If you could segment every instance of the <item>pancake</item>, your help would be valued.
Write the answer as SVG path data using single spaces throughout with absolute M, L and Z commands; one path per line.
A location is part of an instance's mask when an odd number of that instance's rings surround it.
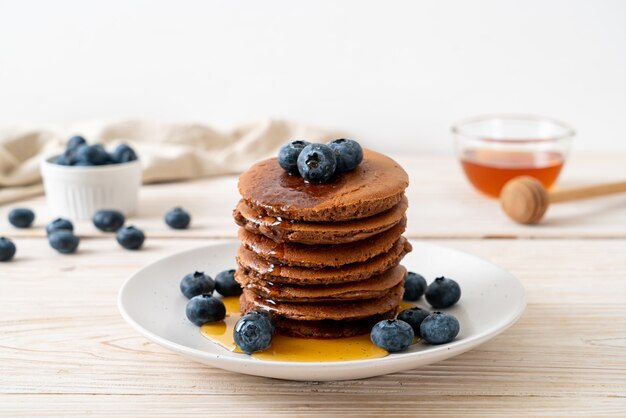
M 319 268 L 327 266 L 336 267 L 358 262 L 362 262 L 388 251 L 400 238 L 405 229 L 406 221 L 404 220 L 392 228 L 369 239 L 348 244 L 328 245 L 311 245 L 295 243 L 278 243 L 262 235 L 254 234 L 240 227 L 238 236 L 243 245 L 252 252 L 274 264 Z
M 302 222 L 289 220 L 278 217 L 264 216 L 241 200 L 233 212 L 233 216 L 237 224 L 250 232 L 263 235 L 277 242 L 294 242 L 306 244 L 339 244 L 353 242 L 365 239 L 385 231 L 402 221 L 408 206 L 408 199 L 404 196 L 401 201 L 390 209 L 374 216 L 357 220 L 338 222 Z
M 375 215 L 390 209 L 402 200 L 404 191 L 408 186 L 408 175 L 395 161 L 381 154 L 368 150 L 364 150 L 364 159 L 358 167 L 350 172 L 337 174 L 327 183 L 319 184 L 307 184 L 302 177 L 289 174 L 279 166 L 276 158 L 267 159 L 255 164 L 240 176 L 238 186 L 241 195 L 248 205 L 263 215 L 274 216 L 294 220 L 317 222 L 333 222 L 364 218 Z
M 307 303 L 279 302 L 262 298 L 245 288 L 240 299 L 242 312 L 258 309 L 266 310 L 275 316 L 301 321 L 342 320 L 354 320 L 363 319 L 374 315 L 381 314 L 397 309 L 402 299 L 404 288 L 404 283 L 400 283 L 385 293 L 381 298 L 363 300 L 319 303 Z
M 395 317 L 397 310 L 396 308 L 384 313 L 357 320 L 342 320 L 338 321 L 334 320 L 308 321 L 294 320 L 279 316 L 274 316 L 277 332 L 286 335 L 304 338 L 343 338 L 370 333 L 373 326 L 379 321 Z M 256 308 L 250 304 L 245 312 Z M 245 303 L 242 302 L 242 308 Z
M 381 273 L 399 264 L 404 255 L 411 251 L 412 247 L 405 237 L 401 237 L 394 244 L 389 251 L 363 262 L 349 264 L 338 268 L 332 267 L 325 267 L 316 269 L 296 266 L 280 265 L 273 264 L 247 249 L 244 245 L 240 246 L 236 258 L 239 268 L 248 276 L 257 276 L 263 280 L 275 283 L 287 283 L 303 285 L 340 283 L 364 280 Z
M 281 302 L 300 302 L 304 303 L 371 299 L 384 296 L 389 290 L 405 280 L 407 272 L 403 266 L 396 266 L 381 274 L 362 281 L 325 285 L 317 285 L 303 286 L 280 284 L 280 285 L 260 279 L 254 276 L 249 276 L 239 270 L 235 274 L 235 279 L 241 286 L 266 299 Z

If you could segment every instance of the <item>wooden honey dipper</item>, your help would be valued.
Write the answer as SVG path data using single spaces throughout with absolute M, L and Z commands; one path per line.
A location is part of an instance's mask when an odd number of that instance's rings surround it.
M 500 197 L 501 206 L 506 214 L 515 221 L 522 224 L 537 224 L 542 218 L 550 204 L 554 203 L 577 200 L 618 193 L 626 191 L 626 181 L 553 191 L 547 191 L 541 182 L 530 176 L 521 176 L 513 179 L 506 183 L 501 192 Z

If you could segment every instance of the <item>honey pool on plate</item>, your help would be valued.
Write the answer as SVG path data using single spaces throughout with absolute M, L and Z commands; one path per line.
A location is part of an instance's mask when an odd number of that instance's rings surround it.
M 319 339 L 299 338 L 277 334 L 273 336 L 272 344 L 268 350 L 261 352 L 253 353 L 252 357 L 264 360 L 306 362 L 325 362 L 359 360 L 385 357 L 389 355 L 387 351 L 378 347 L 371 342 L 369 334 L 346 338 L 326 339 Z M 228 316 L 222 321 L 203 325 L 200 329 L 202 335 L 230 351 L 241 352 L 234 343 L 233 334 L 234 326 L 240 317 L 239 297 L 227 297 L 223 299 Z M 402 302 L 401 310 L 415 305 Z
M 462 166 L 470 182 L 480 191 L 492 197 L 499 197 L 500 191 L 507 182 L 515 177 L 527 175 L 536 178 L 548 189 L 555 182 L 563 166 L 563 156 L 557 152 L 536 152 L 485 150 L 467 150 L 461 157 Z

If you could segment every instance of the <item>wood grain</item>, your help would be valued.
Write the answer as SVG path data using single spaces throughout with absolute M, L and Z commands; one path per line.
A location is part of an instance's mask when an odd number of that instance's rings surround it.
M 185 183 L 151 185 L 142 189 L 139 214 L 130 221 L 146 231 L 148 238 L 144 249 L 133 253 L 121 249 L 110 234 L 100 233 L 88 221 L 76 224 L 82 239 L 79 254 L 62 257 L 47 246 L 43 226 L 48 221 L 43 197 L 20 203 L 37 211 L 37 228 L 22 230 L 10 228 L 5 221 L 7 212 L 16 205 L 0 207 L 0 234 L 12 237 L 19 248 L 15 261 L 0 264 L 0 415 L 9 417 L 56 416 L 231 416 L 235 417 L 340 416 L 595 416 L 626 417 L 626 198 L 621 196 L 556 206 L 547 213 L 545 224 L 530 227 L 513 224 L 501 213 L 497 201 L 481 197 L 467 185 L 456 161 L 445 157 L 422 156 L 397 158 L 411 175 L 408 235 L 484 257 L 517 275 L 527 288 L 529 306 L 520 321 L 503 334 L 472 351 L 440 363 L 407 372 L 358 381 L 338 382 L 290 382 L 239 375 L 202 366 L 147 341 L 124 323 L 116 308 L 117 291 L 125 279 L 139 268 L 170 254 L 236 235 L 229 212 L 237 200 L 235 177 L 225 177 Z M 626 178 L 626 155 L 585 155 L 568 162 L 559 186 L 577 186 Z M 163 224 L 163 213 L 175 205 L 185 206 L 195 217 L 190 231 L 172 231 Z
M 5 416 L 83 416 L 87 415 L 140 416 L 208 415 L 223 416 L 381 416 L 457 416 L 462 413 L 477 416 L 623 416 L 626 412 L 626 277 L 626 244 L 625 240 L 438 240 L 434 242 L 489 258 L 520 277 L 528 290 L 529 306 L 521 320 L 504 334 L 468 353 L 440 363 L 408 372 L 358 381 L 319 383 L 290 382 L 239 375 L 201 366 L 145 340 L 124 323 L 116 309 L 116 292 L 126 277 L 141 266 L 175 252 L 205 244 L 196 240 L 150 239 L 144 251 L 123 252 L 112 239 L 85 239 L 80 254 L 64 257 L 53 252 L 42 239 L 19 239 L 20 254 L 14 262 L 0 265 L 0 289 L 11 298 L 4 298 L 0 323 L 0 412 Z

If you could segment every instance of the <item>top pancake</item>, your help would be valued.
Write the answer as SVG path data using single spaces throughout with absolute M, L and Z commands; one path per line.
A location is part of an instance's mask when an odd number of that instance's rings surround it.
M 336 174 L 329 182 L 321 184 L 309 184 L 301 177 L 289 174 L 279 166 L 276 158 L 268 159 L 255 164 L 240 176 L 238 185 L 240 193 L 247 204 L 264 215 L 275 216 L 292 220 L 301 220 L 315 222 L 330 222 L 357 219 L 375 215 L 391 208 L 402 200 L 404 191 L 408 185 L 408 175 L 395 161 L 381 154 L 365 149 L 363 162 L 354 170 L 346 173 Z

